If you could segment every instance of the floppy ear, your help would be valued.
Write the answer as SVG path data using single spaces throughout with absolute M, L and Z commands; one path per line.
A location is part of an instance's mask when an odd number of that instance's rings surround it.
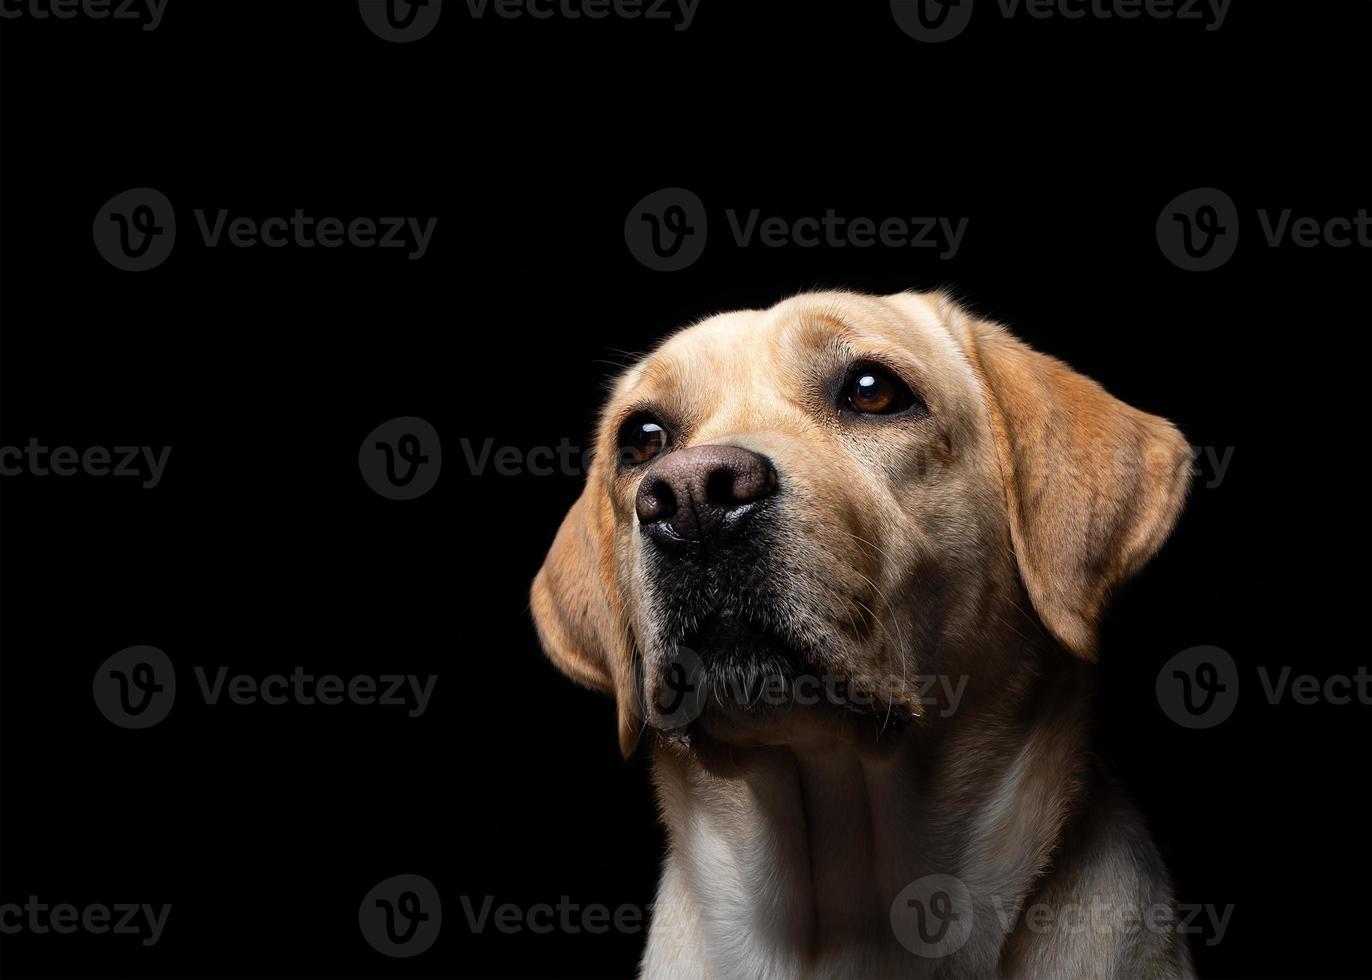
M 1131 408 L 1062 362 L 1031 349 L 997 325 L 967 317 L 964 321 L 969 353 L 986 390 L 1008 503 L 1011 537 L 1022 580 L 1043 624 L 1067 650 L 1086 660 L 1095 660 L 1098 628 L 1112 590 L 1132 576 L 1160 547 L 1177 520 L 1190 483 L 1191 449 L 1181 434 L 1169 421 Z
M 634 751 L 640 726 L 636 704 L 632 649 L 615 579 L 611 557 L 612 526 L 608 500 L 598 500 L 598 482 L 591 473 L 584 491 L 565 518 L 531 588 L 531 608 L 542 647 L 549 658 L 564 673 L 582 685 L 616 696 L 620 747 L 626 759 Z

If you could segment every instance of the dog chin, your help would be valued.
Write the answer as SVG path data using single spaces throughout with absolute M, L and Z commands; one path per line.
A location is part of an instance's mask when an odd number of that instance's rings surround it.
M 742 711 L 714 704 L 683 729 L 663 734 L 669 750 L 692 756 L 710 772 L 724 777 L 736 773 L 755 752 L 788 751 L 802 756 L 827 752 L 844 745 L 863 757 L 875 759 L 890 758 L 904 742 L 911 715 L 898 722 L 899 712 L 880 717 L 827 706 L 796 706 Z
M 702 620 L 697 628 L 685 634 L 660 672 L 658 691 L 660 711 L 652 722 L 671 742 L 691 749 L 706 744 L 748 748 L 841 740 L 872 746 L 890 744 L 910 725 L 914 714 L 909 708 L 860 691 L 851 679 L 786 633 L 769 624 L 728 614 L 714 614 Z

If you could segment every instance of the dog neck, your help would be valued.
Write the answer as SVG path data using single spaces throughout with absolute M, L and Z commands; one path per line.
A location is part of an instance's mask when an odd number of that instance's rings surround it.
M 886 962 L 870 962 L 874 955 L 909 967 L 910 953 L 897 944 L 892 924 L 892 906 L 908 886 L 931 875 L 950 875 L 966 886 L 975 904 L 977 930 L 958 954 L 968 976 L 992 976 L 1021 904 L 1047 869 L 1066 822 L 1079 803 L 1088 767 L 1082 669 L 1068 665 L 1037 678 L 1031 690 L 965 703 L 953 719 L 931 720 L 901 735 L 895 748 L 875 755 L 838 740 L 707 753 L 664 744 L 654 752 L 654 777 L 671 847 L 656 913 L 684 931 L 680 941 L 712 951 L 711 973 L 723 976 L 805 975 L 814 972 L 875 976 L 887 974 Z M 862 963 L 835 962 L 855 954 L 868 958 Z

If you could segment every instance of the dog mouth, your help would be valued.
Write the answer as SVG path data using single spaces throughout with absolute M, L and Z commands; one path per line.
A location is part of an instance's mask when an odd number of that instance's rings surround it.
M 915 717 L 909 708 L 859 684 L 816 649 L 773 620 L 731 610 L 715 610 L 684 631 L 661 666 L 651 687 L 650 723 L 670 740 L 689 746 L 702 737 L 745 745 L 784 744 L 802 734 L 831 733 L 836 723 L 845 726 L 857 720 L 876 722 L 880 732 L 904 730 Z
M 718 611 L 707 616 L 683 635 L 678 646 L 694 652 L 701 660 L 709 679 L 718 682 L 733 682 L 747 691 L 771 677 L 788 679 L 803 673 L 810 665 L 802 646 L 780 629 L 766 622 L 730 611 Z

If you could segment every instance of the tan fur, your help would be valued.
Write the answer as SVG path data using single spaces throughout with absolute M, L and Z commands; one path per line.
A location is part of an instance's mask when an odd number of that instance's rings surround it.
M 950 329 L 963 332 L 968 353 L 991 397 L 991 416 L 1009 503 L 1011 531 L 1022 575 L 1041 618 L 1064 647 L 1087 659 L 1094 659 L 1097 627 L 1111 590 L 1131 576 L 1155 552 L 1170 531 L 1183 504 L 1188 483 L 1190 448 L 1167 421 L 1124 405 L 1094 382 L 1055 359 L 1032 350 L 1000 327 L 950 311 Z
M 533 586 L 532 609 L 547 655 L 574 680 L 616 696 L 621 750 L 628 756 L 643 730 L 655 731 L 654 697 L 670 648 L 632 502 L 644 469 L 617 472 L 614 441 L 622 420 L 647 406 L 671 420 L 677 446 L 728 444 L 767 456 L 780 474 L 782 530 L 767 561 L 781 592 L 772 609 L 807 646 L 812 664 L 917 715 L 915 728 L 898 736 L 852 714 L 807 708 L 755 723 L 747 718 L 719 721 L 693 746 L 654 744 L 655 781 L 671 845 L 644 967 L 646 976 L 1068 976 L 1088 962 L 1103 964 L 1097 976 L 1125 976 L 1141 962 L 1160 976 L 1190 975 L 1184 942 L 1027 932 L 1012 911 L 1032 896 L 1070 903 L 1086 888 L 1171 898 L 1158 860 L 1134 860 L 1147 833 L 1091 770 L 1086 727 L 1088 675 L 1108 597 L 1158 549 L 1181 511 L 1189 475 L 1190 449 L 1172 424 L 1123 404 L 1095 383 L 938 295 L 822 293 L 798 296 L 767 310 L 722 314 L 679 332 L 620 378 L 601 418 L 595 463 Z M 953 874 L 969 888 L 977 909 L 973 936 L 954 956 L 920 960 L 895 941 L 887 916 L 906 885 L 928 874 Z M 926 418 L 878 422 L 841 418 L 825 380 L 858 359 L 881 362 L 909 380 L 929 407 Z M 927 675 L 966 679 L 965 698 L 947 714 L 917 698 L 916 679 Z

